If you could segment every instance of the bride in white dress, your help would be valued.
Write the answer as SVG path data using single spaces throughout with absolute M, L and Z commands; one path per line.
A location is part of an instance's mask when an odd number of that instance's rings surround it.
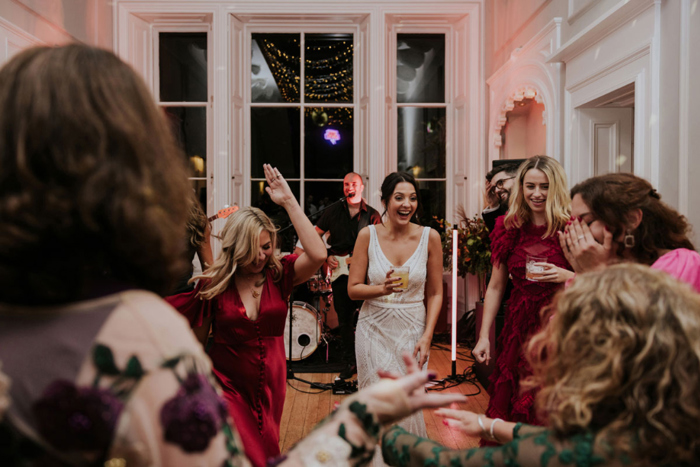
M 352 300 L 364 300 L 359 317 L 356 333 L 356 353 L 358 373 L 358 387 L 364 388 L 379 380 L 378 370 L 404 374 L 406 370 L 402 360 L 402 353 L 409 350 L 422 368 L 427 364 L 433 332 L 442 304 L 442 249 L 438 231 L 414 223 L 420 204 L 418 185 L 410 174 L 398 172 L 385 177 L 381 190 L 381 199 L 385 209 L 384 223 L 366 227 L 359 233 L 354 250 L 348 283 L 348 293 Z M 399 423 L 404 429 L 422 437 L 427 437 L 423 414 L 418 412 Z M 406 266 L 410 267 L 407 287 L 392 275 L 394 267 Z M 384 466 L 378 449 L 373 461 L 374 466 Z M 424 301 L 427 296 L 427 310 Z

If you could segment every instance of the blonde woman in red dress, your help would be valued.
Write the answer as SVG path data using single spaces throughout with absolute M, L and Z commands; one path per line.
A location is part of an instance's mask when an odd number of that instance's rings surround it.
M 288 255 L 279 259 L 274 256 L 276 241 L 276 228 L 264 212 L 254 207 L 243 208 L 229 217 L 221 234 L 223 250 L 205 274 L 195 277 L 201 279 L 194 291 L 165 299 L 188 318 L 195 334 L 204 345 L 211 329 L 213 333 L 213 344 L 207 352 L 213 363 L 213 371 L 223 389 L 230 413 L 235 422 L 248 456 L 254 466 L 265 466 L 267 459 L 279 456 L 279 431 L 286 390 L 286 367 L 283 335 L 288 309 L 287 301 L 294 286 L 304 282 L 314 274 L 326 259 L 325 246 L 301 208 L 288 185 L 278 170 L 266 164 L 264 168 L 270 199 L 287 211 L 304 249 L 301 255 Z
M 573 276 L 558 240 L 557 232 L 563 230 L 569 220 L 570 202 L 564 169 L 556 160 L 546 156 L 533 156 L 520 166 L 511 197 L 508 213 L 498 219 L 491 235 L 493 272 L 485 297 L 484 315 L 478 341 L 473 353 L 477 361 L 489 363 L 491 357 L 490 352 L 489 331 L 500 306 L 507 281 L 510 275 L 514 287 L 506 308 L 505 323 L 497 344 L 498 356 L 489 387 L 490 401 L 486 415 L 491 418 L 501 418 L 508 421 L 537 424 L 534 408 L 534 395 L 532 391 L 520 392 L 520 380 L 532 373 L 523 353 L 523 347 L 540 327 L 540 309 L 551 302 L 553 295 L 567 279 Z M 546 262 L 537 265 L 542 271 L 537 281 L 527 280 L 526 275 L 526 256 L 546 258 Z

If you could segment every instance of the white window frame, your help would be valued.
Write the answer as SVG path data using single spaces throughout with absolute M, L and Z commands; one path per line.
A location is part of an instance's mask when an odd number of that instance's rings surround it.
M 357 28 L 351 28 L 346 31 L 341 28 L 333 29 L 333 26 L 318 26 L 310 27 L 306 25 L 295 31 L 286 31 L 282 32 L 278 30 L 270 31 L 265 27 L 265 31 L 250 30 L 246 32 L 245 43 L 248 51 L 252 45 L 252 35 L 270 33 L 279 34 L 299 34 L 300 40 L 300 97 L 299 102 L 252 102 L 251 76 L 249 72 L 246 76 L 246 86 L 244 112 L 246 116 L 247 135 L 250 135 L 251 127 L 250 113 L 252 108 L 299 108 L 300 114 L 300 162 L 300 177 L 284 176 L 288 182 L 300 182 L 299 202 L 304 210 L 306 202 L 305 182 L 337 182 L 342 185 L 342 178 L 312 178 L 306 177 L 305 157 L 305 109 L 313 107 L 338 108 L 349 108 L 353 110 L 353 171 L 357 166 L 359 155 L 357 140 L 359 126 L 357 122 L 356 113 L 358 99 L 355 84 L 358 78 L 358 71 L 356 65 L 356 48 L 358 47 Z M 346 34 L 351 34 L 353 38 L 353 100 L 348 102 L 306 102 L 305 93 L 305 73 L 306 35 L 319 33 Z M 251 172 L 252 150 L 250 144 L 243 148 L 247 158 L 247 180 L 250 184 L 246 195 L 251 196 L 253 184 L 265 181 L 265 177 L 253 178 Z M 246 57 L 250 63 L 250 53 Z M 246 67 L 250 71 L 250 64 Z M 250 137 L 245 140 L 250 142 Z
M 362 15 L 348 15 L 342 18 L 332 17 L 326 15 L 300 16 L 290 15 L 281 20 L 277 17 L 270 18 L 266 15 L 231 15 L 232 50 L 237 52 L 232 55 L 233 68 L 241 71 L 235 75 L 245 77 L 238 83 L 233 83 L 232 121 L 236 122 L 231 140 L 232 163 L 234 170 L 231 190 L 248 205 L 251 201 L 252 186 L 263 179 L 253 179 L 251 175 L 251 149 L 250 134 L 251 128 L 250 113 L 252 107 L 300 107 L 301 116 L 300 133 L 300 177 L 287 179 L 300 182 L 299 201 L 303 208 L 306 200 L 304 182 L 325 181 L 343 183 L 337 179 L 305 178 L 304 135 L 304 107 L 340 107 L 353 109 L 353 170 L 366 177 L 363 171 L 365 154 L 360 151 L 369 135 L 362 133 L 362 117 L 358 111 L 362 90 L 366 88 L 366 78 L 361 75 L 358 66 L 366 52 L 363 48 L 367 42 L 361 40 L 361 24 L 364 18 Z M 339 103 L 305 103 L 304 88 L 300 87 L 300 101 L 296 103 L 253 103 L 251 93 L 251 52 L 253 34 L 303 34 L 318 34 L 329 33 L 352 34 L 354 58 L 353 67 L 353 79 L 354 89 L 352 101 Z M 304 41 L 301 42 L 302 51 L 300 74 L 304 74 Z
M 176 107 L 205 108 L 206 134 L 205 175 L 200 177 L 187 177 L 191 181 L 206 181 L 207 202 L 205 208 L 206 212 L 215 211 L 212 198 L 213 172 L 209 165 L 214 159 L 210 157 L 213 140 L 212 121 L 214 101 L 212 89 L 213 83 L 212 74 L 212 39 L 211 24 L 206 23 L 194 24 L 184 23 L 186 24 L 158 24 L 153 27 L 152 43 L 153 51 L 153 77 L 152 86 L 154 97 L 159 108 Z M 159 65 L 160 51 L 159 47 L 160 43 L 159 39 L 160 33 L 207 33 L 207 100 L 198 102 L 194 101 L 173 102 L 167 101 L 161 101 L 160 90 L 160 70 Z

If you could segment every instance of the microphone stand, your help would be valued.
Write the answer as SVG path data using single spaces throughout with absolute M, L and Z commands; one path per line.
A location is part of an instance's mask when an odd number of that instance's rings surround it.
M 307 215 L 307 219 L 308 217 L 310 221 L 313 218 L 318 218 L 320 214 L 331 207 L 336 205 L 346 200 L 348 198 L 344 196 L 339 199 L 328 205 L 319 210 L 315 213 L 310 216 Z M 287 230 L 294 225 L 290 222 L 286 226 L 279 230 L 278 229 L 278 234 Z M 349 197 L 354 196 L 354 193 L 352 193 Z
M 288 301 L 288 318 L 289 322 L 288 345 L 287 372 L 286 379 L 299 381 L 309 385 L 312 388 L 324 390 L 330 390 L 333 386 L 330 384 L 318 383 L 305 380 L 296 376 L 294 372 L 293 365 L 292 343 L 293 337 L 293 323 L 294 319 L 293 314 L 293 305 L 294 301 L 293 299 L 294 291 L 293 289 Z M 323 210 L 346 199 L 341 197 L 341 199 L 323 208 Z M 281 232 L 294 225 L 290 222 L 287 226 L 277 232 Z M 294 234 L 292 240 L 297 236 Z M 296 244 L 296 240 L 291 243 Z

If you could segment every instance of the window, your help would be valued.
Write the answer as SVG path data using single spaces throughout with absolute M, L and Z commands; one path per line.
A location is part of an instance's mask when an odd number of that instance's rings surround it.
M 397 128 L 397 170 L 411 173 L 419 183 L 420 193 L 423 206 L 421 221 L 424 225 L 431 225 L 433 217 L 445 219 L 447 173 L 446 166 L 446 121 L 447 109 L 445 91 L 445 34 L 397 34 L 396 76 Z
M 164 111 L 170 122 L 176 138 L 179 142 L 189 162 L 192 185 L 206 213 L 207 199 L 207 119 L 208 81 L 207 32 L 160 32 L 158 36 L 158 66 L 159 76 L 156 93 L 159 104 Z
M 265 185 L 262 164 L 268 163 L 279 168 L 308 215 L 313 217 L 313 213 L 342 197 L 342 179 L 346 173 L 353 171 L 354 151 L 354 53 L 353 34 L 301 33 L 295 34 L 253 33 L 251 44 L 251 89 L 250 96 L 251 204 L 264 210 L 281 228 L 287 224 L 286 213 L 271 203 L 264 189 Z M 282 249 L 289 252 L 289 245 L 283 244 Z

